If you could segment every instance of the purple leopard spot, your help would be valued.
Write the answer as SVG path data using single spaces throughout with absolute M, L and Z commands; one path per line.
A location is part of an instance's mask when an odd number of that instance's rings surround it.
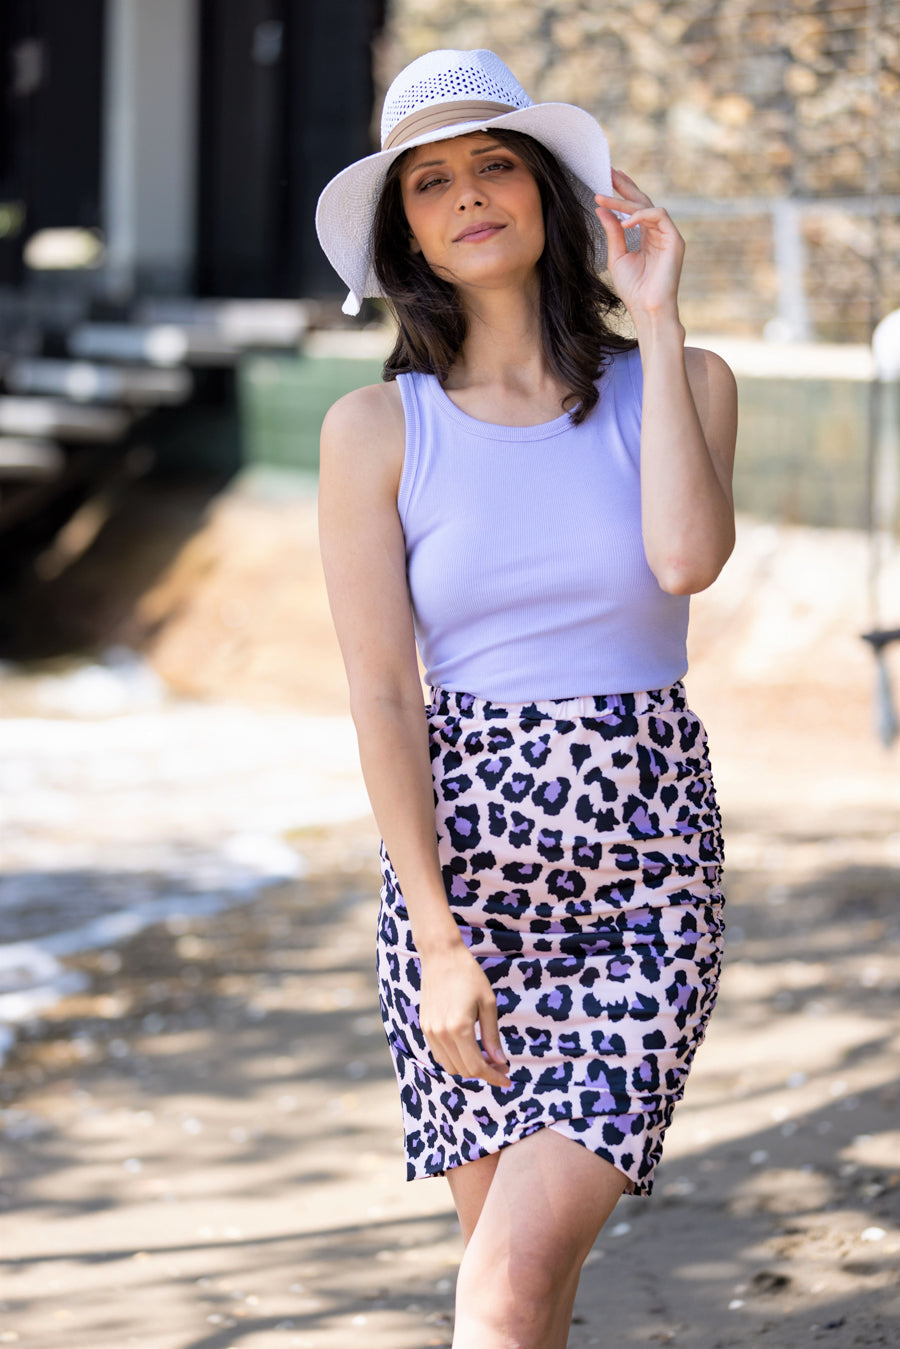
M 648 835 L 654 832 L 654 828 L 646 808 L 641 807 L 636 810 L 632 816 L 631 822 L 637 830 Z
M 561 991 L 557 989 L 547 994 L 545 1000 L 547 1005 L 555 1009 L 563 1005 L 563 997 Z
M 676 1005 L 680 1010 L 684 1010 L 691 1003 L 693 996 L 693 990 L 689 987 L 685 985 L 680 988 L 678 996 L 676 1000 Z
M 464 835 L 468 835 L 471 831 L 472 827 L 471 822 L 461 817 L 455 816 L 454 819 L 454 825 L 457 831 Z
M 545 799 L 551 801 L 555 801 L 561 793 L 562 788 L 558 780 L 554 780 L 546 785 L 544 792 Z
M 454 898 L 464 898 L 467 894 L 467 886 L 465 880 L 459 876 L 454 876 L 451 886 L 451 896 Z

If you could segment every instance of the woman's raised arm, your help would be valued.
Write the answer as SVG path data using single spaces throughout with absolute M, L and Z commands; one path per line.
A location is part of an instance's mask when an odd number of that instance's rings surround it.
M 607 236 L 609 271 L 636 328 L 644 374 L 641 443 L 642 531 L 647 560 L 662 588 L 673 593 L 694 593 L 713 583 L 734 546 L 734 514 L 731 482 L 737 425 L 737 398 L 734 377 L 725 362 L 711 352 L 684 348 L 684 331 L 678 313 L 678 290 L 685 243 L 665 210 L 654 205 L 628 176 L 614 169 L 613 184 L 620 197 L 597 196 L 598 214 Z M 640 226 L 641 250 L 626 251 L 624 229 Z M 621 222 L 615 212 L 630 212 Z
M 508 1082 L 497 1029 L 496 1004 L 487 979 L 463 942 L 446 897 L 438 857 L 433 791 L 423 695 L 417 667 L 414 633 L 407 582 L 405 544 L 396 502 L 404 447 L 404 418 L 397 385 L 389 384 L 360 389 L 344 397 L 326 414 L 321 437 L 319 500 L 320 544 L 330 604 L 350 686 L 351 710 L 358 735 L 361 765 L 373 811 L 401 886 L 422 968 L 421 1026 L 436 1059 L 450 1072 L 481 1077 L 497 1086 Z M 485 1062 L 474 1034 L 479 1023 L 482 1043 L 493 1062 Z

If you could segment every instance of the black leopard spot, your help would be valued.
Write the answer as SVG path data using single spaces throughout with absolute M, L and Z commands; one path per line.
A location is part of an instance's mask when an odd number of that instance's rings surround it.
M 631 794 L 627 799 L 622 808 L 623 819 L 628 825 L 629 835 L 633 838 L 656 838 L 660 837 L 659 819 L 657 813 L 648 811 L 645 799 Z
M 549 754 L 549 746 L 550 734 L 545 734 L 536 740 L 528 741 L 521 746 L 521 753 L 526 762 L 533 768 L 541 768 L 546 761 Z
M 514 889 L 509 891 L 497 891 L 488 896 L 485 905 L 486 912 L 492 915 L 503 915 L 513 918 L 519 917 L 528 912 L 530 901 L 527 891 L 520 889 Z
M 440 1101 L 452 1119 L 456 1120 L 462 1115 L 466 1108 L 467 1100 L 465 1093 L 458 1086 L 440 1094 Z
M 542 866 L 538 863 L 511 862 L 503 865 L 501 873 L 504 879 L 513 883 L 527 885 L 537 880 L 543 871 Z
M 478 1108 L 473 1112 L 473 1116 L 482 1132 L 488 1138 L 493 1138 L 497 1133 L 499 1126 L 492 1118 L 488 1111 L 482 1108 Z
M 602 844 L 598 842 L 590 843 L 584 836 L 576 836 L 573 841 L 573 860 L 576 866 L 593 870 L 598 869 L 601 864 L 603 852 Z
M 592 1031 L 591 1038 L 592 1048 L 595 1054 L 603 1056 L 624 1057 L 627 1051 L 624 1037 L 617 1033 L 610 1034 L 601 1029 Z
M 577 898 L 584 893 L 586 886 L 585 878 L 577 871 L 554 869 L 547 878 L 547 887 L 549 892 L 560 899 Z
M 537 1002 L 537 1010 L 541 1015 L 550 1017 L 558 1021 L 564 1021 L 571 1012 L 573 1001 L 571 989 L 563 985 L 541 995 Z
M 504 785 L 501 791 L 502 796 L 508 801 L 515 804 L 521 803 L 534 787 L 535 780 L 533 774 L 519 773 L 514 773 Z
M 549 1030 L 545 1029 L 536 1029 L 528 1028 L 526 1032 L 531 1052 L 537 1057 L 541 1057 L 550 1051 L 552 1047 L 552 1038 Z
M 535 1092 L 541 1094 L 551 1091 L 566 1091 L 572 1078 L 573 1068 L 571 1064 L 563 1063 L 548 1066 L 542 1070 L 535 1084 Z
M 568 1057 L 579 1057 L 583 1055 L 587 1052 L 584 1047 L 578 1033 L 574 1031 L 563 1033 L 559 1036 L 559 1044 L 560 1052 Z
M 616 858 L 615 866 L 621 870 L 637 870 L 640 864 L 637 851 L 633 846 L 622 844 L 612 844 L 609 850 Z
M 643 1035 L 642 1040 L 643 1047 L 648 1050 L 655 1049 L 664 1049 L 666 1046 L 665 1033 L 660 1029 L 654 1031 L 648 1032 Z
M 506 818 L 504 806 L 500 803 L 491 801 L 488 806 L 489 828 L 490 834 L 494 837 L 502 837 L 506 829 Z
M 454 847 L 461 852 L 476 848 L 481 841 L 478 810 L 476 806 L 458 805 L 452 814 L 448 815 L 446 819 L 446 825 Z
M 413 1119 L 420 1119 L 422 1115 L 422 1105 L 420 1095 L 411 1084 L 405 1084 L 401 1091 L 401 1099 L 405 1112 L 410 1115 Z
M 658 1091 L 660 1083 L 659 1067 L 656 1055 L 648 1054 L 641 1063 L 636 1066 L 632 1073 L 632 1085 L 635 1091 L 644 1094 L 653 1094 Z
M 614 780 L 606 775 L 598 768 L 594 768 L 584 775 L 584 782 L 589 785 L 600 785 L 602 798 L 606 803 L 618 800 L 618 788 Z
M 496 756 L 478 763 L 476 771 L 477 775 L 485 784 L 489 790 L 493 790 L 503 779 L 511 765 L 512 761 L 508 756 Z
M 502 1016 L 507 1015 L 512 1012 L 518 1007 L 522 1000 L 520 995 L 512 989 L 508 987 L 497 988 L 495 994 L 497 1005 L 498 1015 Z
M 536 842 L 538 853 L 548 861 L 560 861 L 563 857 L 564 851 L 561 845 L 562 835 L 562 830 L 553 830 L 541 829 L 538 834 Z
M 547 814 L 554 816 L 560 814 L 569 798 L 571 784 L 568 779 L 560 777 L 541 784 L 532 794 L 532 801 Z
M 536 960 L 529 960 L 519 962 L 519 971 L 523 988 L 530 990 L 540 988 L 542 980 L 542 969 L 541 962 Z
M 535 822 L 517 811 L 512 811 L 511 816 L 511 827 L 508 838 L 512 847 L 519 848 L 530 846 Z
M 574 769 L 579 770 L 591 757 L 591 751 L 590 746 L 583 744 L 572 744 L 570 747 L 570 756 Z

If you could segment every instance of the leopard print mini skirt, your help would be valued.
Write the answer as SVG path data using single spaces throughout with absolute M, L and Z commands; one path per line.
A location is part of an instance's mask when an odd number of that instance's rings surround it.
M 384 847 L 377 948 L 382 1015 L 400 1086 L 408 1179 L 437 1174 L 499 1150 L 543 1127 L 554 1128 L 609 1161 L 626 1176 L 626 1192 L 649 1195 L 664 1136 L 716 998 L 722 946 L 721 829 L 703 725 L 687 706 L 681 683 L 665 690 L 505 705 L 435 688 L 427 709 L 439 852 L 449 904 L 462 935 L 493 985 L 512 1086 L 504 1089 L 444 1072 L 429 1051 L 418 1021 L 420 967 L 402 894 Z

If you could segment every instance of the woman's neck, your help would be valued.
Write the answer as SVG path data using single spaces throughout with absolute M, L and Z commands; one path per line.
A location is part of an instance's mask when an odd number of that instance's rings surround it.
M 476 418 L 489 411 L 483 419 L 513 425 L 529 425 L 553 419 L 562 412 L 562 400 L 567 390 L 551 372 L 544 356 L 537 302 L 523 289 L 497 291 L 482 291 L 464 296 L 468 321 L 468 334 L 443 386 L 460 408 Z

